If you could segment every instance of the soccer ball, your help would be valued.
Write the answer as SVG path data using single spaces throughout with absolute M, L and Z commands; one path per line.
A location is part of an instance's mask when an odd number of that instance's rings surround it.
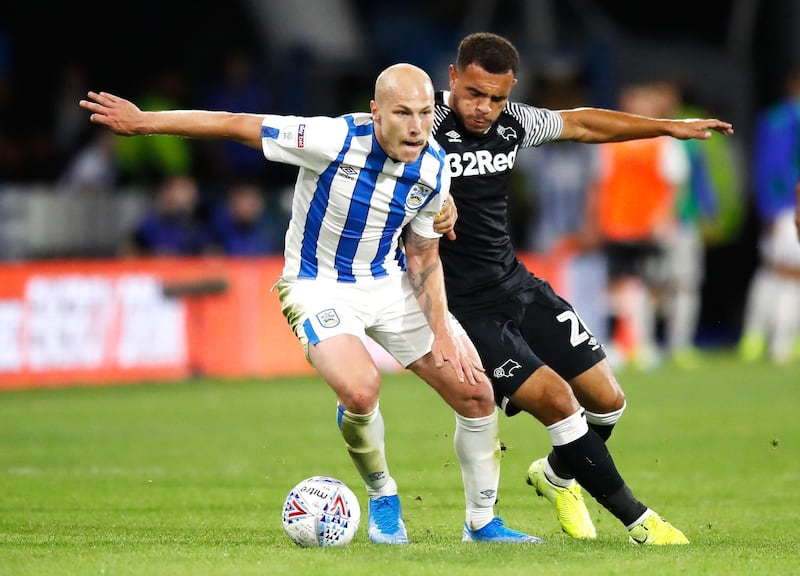
M 322 547 L 345 546 L 351 542 L 357 531 L 360 521 L 361 511 L 357 498 L 350 488 L 337 479 L 325 476 L 313 476 L 303 480 L 290 490 L 283 505 L 282 518 L 283 527 L 291 540 L 301 547 Z

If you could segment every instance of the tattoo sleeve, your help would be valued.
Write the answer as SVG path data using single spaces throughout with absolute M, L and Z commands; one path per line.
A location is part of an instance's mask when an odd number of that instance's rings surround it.
M 429 281 L 432 275 L 441 270 L 441 264 L 438 255 L 438 247 L 439 239 L 422 237 L 409 230 L 405 240 L 406 253 L 408 258 L 407 274 L 415 295 L 419 299 L 424 313 L 428 318 L 433 307 L 433 294 L 429 291 L 434 288 Z

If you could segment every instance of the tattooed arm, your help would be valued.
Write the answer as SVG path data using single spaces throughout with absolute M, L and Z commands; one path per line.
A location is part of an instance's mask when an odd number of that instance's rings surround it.
M 447 361 L 458 374 L 460 380 L 464 380 L 464 374 L 469 382 L 473 383 L 484 378 L 482 365 L 476 351 L 465 334 L 460 336 L 455 335 L 450 319 L 445 290 L 443 271 L 438 250 L 439 238 L 429 238 L 418 235 L 409 226 L 405 240 L 405 250 L 407 262 L 407 276 L 418 302 L 430 325 L 434 335 L 432 350 L 436 366 L 441 368 Z
M 405 240 L 405 250 L 407 261 L 407 271 L 408 277 L 418 301 L 433 331 L 436 336 L 450 334 L 451 328 L 448 316 L 443 272 L 438 250 L 439 239 L 419 236 L 409 227 Z

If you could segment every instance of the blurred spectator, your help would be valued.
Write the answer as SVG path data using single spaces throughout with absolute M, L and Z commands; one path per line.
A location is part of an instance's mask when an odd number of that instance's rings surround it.
M 738 238 L 742 230 L 746 213 L 745 191 L 744 183 L 746 179 L 747 166 L 742 140 L 713 137 L 707 140 L 685 141 L 694 143 L 688 145 L 690 156 L 694 154 L 704 166 L 707 179 L 713 196 L 714 213 L 712 218 L 704 217 L 700 219 L 699 224 L 704 243 L 709 247 L 731 243 Z M 711 117 L 718 113 L 710 113 L 707 108 L 685 102 L 680 104 L 676 117 L 685 118 Z
M 169 177 L 190 174 L 193 168 L 193 144 L 187 139 L 170 136 L 157 135 L 142 139 L 117 137 L 116 151 L 121 180 L 125 182 L 147 186 L 155 185 Z M 145 94 L 139 98 L 142 110 L 162 110 L 178 108 L 187 108 L 184 104 L 185 80 L 181 73 L 170 68 L 165 68 L 158 71 Z
M 593 200 L 599 165 L 598 147 L 572 141 L 556 141 L 544 146 L 530 149 L 528 153 L 517 157 L 516 162 L 518 169 L 513 176 L 515 190 L 513 200 L 517 207 L 511 212 L 525 217 L 515 225 L 520 231 L 517 241 L 521 248 L 541 254 L 567 256 L 569 260 L 565 274 L 570 300 L 576 308 L 582 311 L 582 318 L 601 341 L 606 341 L 606 327 L 607 307 L 604 288 L 607 281 L 605 257 L 600 249 L 595 220 L 589 216 L 588 207 Z M 537 77 L 531 102 L 535 105 L 557 110 L 574 108 L 587 105 L 588 98 L 585 74 L 580 62 L 568 56 L 559 56 L 545 63 Z
M 795 217 L 795 221 L 796 229 L 798 236 L 798 240 L 800 240 L 800 180 L 797 181 L 796 188 L 796 196 Z
M 14 180 L 23 164 L 25 153 L 20 135 L 23 131 L 24 120 L 15 111 L 15 88 L 9 64 L 10 58 L 6 53 L 11 51 L 10 40 L 0 33 L 0 180 L 7 181 Z
M 263 72 L 255 68 L 255 63 L 244 49 L 235 49 L 226 54 L 223 64 L 222 78 L 220 83 L 211 87 L 202 107 L 211 110 L 227 110 L 235 112 L 260 113 L 273 109 L 270 94 L 263 80 Z M 265 163 L 261 151 L 230 141 L 207 141 L 202 144 L 207 152 L 207 162 L 203 168 L 211 172 L 210 177 L 220 182 L 229 183 L 241 178 L 253 180 L 264 175 L 269 167 L 269 163 Z
M 676 232 L 675 204 L 678 190 L 689 178 L 689 161 L 681 141 L 660 136 L 652 139 L 600 144 L 600 177 L 596 204 L 599 231 L 603 240 L 609 268 L 609 293 L 612 322 L 612 342 L 626 360 L 641 368 L 653 368 L 660 360 L 656 336 L 656 314 L 669 288 L 669 274 L 666 257 L 666 245 L 673 240 Z M 661 81 L 628 82 L 620 91 L 620 109 L 626 112 L 655 117 L 663 117 L 665 103 L 671 98 L 675 86 Z
M 210 233 L 206 224 L 199 216 L 198 205 L 198 187 L 196 181 L 188 176 L 173 176 L 162 183 L 159 187 L 153 208 L 143 216 L 135 228 L 130 239 L 123 247 L 122 254 L 128 256 L 195 256 L 210 252 L 212 248 Z
M 767 355 L 773 362 L 786 363 L 800 356 L 800 252 L 794 222 L 797 206 L 796 187 L 800 177 L 800 67 L 787 75 L 784 99 L 761 111 L 757 118 L 753 146 L 753 174 L 756 206 L 760 222 L 759 263 L 750 284 L 745 309 L 743 329 L 738 348 L 740 357 L 745 361 L 756 361 Z
M 55 143 L 53 129 L 54 116 L 56 112 L 52 107 L 53 92 L 58 93 L 60 88 L 51 85 L 47 91 L 27 92 L 23 93 L 22 86 L 6 58 L 2 51 L 7 50 L 12 51 L 17 47 L 13 45 L 6 46 L 4 39 L 0 33 L 0 182 L 33 182 L 38 184 L 51 182 L 58 176 L 64 161 L 64 154 L 60 153 Z M 45 107 L 38 106 L 38 102 L 43 102 Z M 35 114 L 29 112 L 37 109 Z
M 586 206 L 598 173 L 598 148 L 573 141 L 556 141 L 547 146 L 534 148 L 527 154 L 518 156 L 516 161 L 522 177 L 515 183 L 523 189 L 516 193 L 517 198 L 527 204 L 531 213 L 526 215 L 522 237 L 522 247 L 535 252 L 548 253 L 553 251 L 592 248 L 597 246 L 596 233 L 592 233 L 591 221 L 587 221 Z M 586 105 L 588 100 L 583 73 L 579 63 L 566 58 L 555 59 L 544 66 L 538 77 L 534 95 L 530 100 L 534 105 L 556 110 L 573 108 Z
M 265 208 L 265 200 L 263 190 L 255 184 L 247 182 L 240 182 L 231 186 L 227 191 L 225 201 L 213 214 L 210 223 L 213 244 L 223 253 L 230 256 L 256 256 L 280 253 L 283 249 L 283 237 L 286 227 L 276 230 L 277 226 L 271 226 Z
M 688 140 L 680 142 L 686 152 L 689 170 L 688 176 L 678 188 L 675 200 L 675 230 L 668 237 L 665 245 L 667 261 L 667 289 L 660 313 L 666 327 L 665 346 L 670 360 L 679 368 L 692 369 L 700 365 L 701 357 L 695 345 L 695 339 L 699 322 L 702 298 L 701 290 L 705 276 L 705 247 L 702 229 L 711 229 L 719 216 L 718 203 L 719 194 L 715 188 L 709 160 L 709 143 L 720 141 L 727 143 L 729 139 L 713 138 L 709 140 Z M 682 91 L 677 82 L 665 82 L 660 93 L 661 116 L 669 118 L 685 118 L 712 117 L 704 111 L 694 108 L 690 110 L 682 110 Z
M 58 190 L 79 192 L 90 191 L 111 192 L 118 182 L 118 172 L 115 157 L 116 136 L 107 130 L 93 129 L 88 144 L 80 148 L 67 165 L 57 181 Z
M 60 72 L 60 80 L 53 98 L 53 140 L 58 155 L 62 158 L 66 159 L 72 156 L 79 147 L 84 143 L 87 132 L 90 128 L 87 124 L 85 112 L 75 105 L 80 99 L 84 98 L 90 87 L 87 70 L 83 63 L 76 61 L 70 61 L 65 64 Z

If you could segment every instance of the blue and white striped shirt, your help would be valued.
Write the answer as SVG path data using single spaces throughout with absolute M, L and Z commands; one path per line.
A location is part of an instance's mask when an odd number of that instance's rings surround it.
M 300 168 L 295 186 L 291 217 L 285 240 L 285 263 L 283 273 L 284 278 L 321 278 L 353 283 L 362 278 L 379 278 L 405 270 L 405 260 L 398 244 L 403 227 L 409 222 L 414 232 L 423 237 L 436 238 L 440 236 L 433 229 L 433 221 L 449 192 L 450 177 L 444 161 L 444 152 L 431 137 L 427 148 L 413 164 L 393 161 L 379 146 L 374 136 L 373 123 L 370 114 L 353 114 L 335 118 L 266 115 L 262 124 L 262 146 L 265 157 L 269 160 L 295 165 Z

